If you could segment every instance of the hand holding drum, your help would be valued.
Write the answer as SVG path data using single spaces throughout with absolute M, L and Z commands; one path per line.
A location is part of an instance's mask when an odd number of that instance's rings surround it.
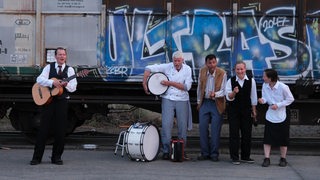
M 163 73 L 159 72 L 158 72 L 150 75 L 147 82 L 148 91 L 154 95 L 161 95 L 165 93 L 169 87 L 165 85 L 167 81 L 169 81 L 168 77 Z

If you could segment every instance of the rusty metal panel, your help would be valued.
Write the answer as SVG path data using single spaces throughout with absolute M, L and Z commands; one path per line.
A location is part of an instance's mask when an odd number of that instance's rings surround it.
M 45 33 L 44 31 L 45 36 L 44 40 L 45 44 L 45 48 L 56 48 L 57 46 L 61 46 L 67 48 L 68 54 L 68 64 L 74 66 L 97 66 L 99 53 L 100 51 L 98 47 L 99 37 L 99 27 L 100 29 L 99 20 L 99 16 L 81 16 L 53 15 L 46 15 L 45 18 L 45 25 L 44 23 Z
M 60 12 L 67 13 L 100 13 L 102 1 L 100 0 L 43 0 L 42 7 L 43 12 L 50 13 L 62 13 Z
M 7 66 L 29 66 L 33 64 L 34 58 L 35 40 L 34 35 L 35 23 L 35 17 L 31 15 L 11 14 L 3 15 L 5 14 L 0 14 L 0 65 Z
M 253 9 L 253 8 L 258 12 L 264 12 L 264 13 L 270 9 L 274 8 L 275 7 L 292 7 L 296 6 L 296 0 L 242 0 L 240 1 L 239 2 L 239 8 L 242 9 Z
M 172 0 L 172 9 L 174 14 L 179 14 L 183 12 L 188 11 L 192 9 L 207 9 L 209 8 L 214 9 L 217 11 L 230 11 L 232 2 L 231 0 L 217 1 L 199 0 L 176 0 Z
M 166 4 L 166 0 L 133 0 L 107 0 L 106 3 L 107 7 L 106 8 L 110 10 L 115 10 L 122 7 L 126 7 L 129 9 L 131 8 L 148 9 L 152 8 L 154 12 L 155 11 L 158 12 L 162 12 L 167 10 L 165 4 Z
M 309 0 L 305 2 L 306 4 L 306 11 L 309 13 L 313 13 L 320 10 L 320 1 L 318 0 Z
M 35 0 L 0 0 L 0 12 L 3 11 L 22 11 L 20 10 L 27 11 L 33 11 L 35 7 Z

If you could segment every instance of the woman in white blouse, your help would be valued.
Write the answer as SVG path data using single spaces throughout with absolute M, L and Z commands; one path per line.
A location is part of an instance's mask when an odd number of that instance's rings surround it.
M 279 166 L 283 167 L 287 165 L 286 156 L 287 151 L 287 147 L 289 143 L 289 126 L 290 122 L 287 117 L 286 106 L 290 105 L 294 100 L 294 98 L 288 86 L 278 80 L 278 74 L 276 70 L 270 69 L 265 69 L 263 75 L 264 83 L 262 87 L 262 97 L 258 100 L 260 104 L 266 104 L 269 106 L 266 115 L 264 138 L 263 142 L 264 146 L 264 153 L 265 157 L 262 166 L 267 168 L 270 164 L 270 156 L 271 146 L 280 146 L 280 151 L 281 155 L 280 159 Z

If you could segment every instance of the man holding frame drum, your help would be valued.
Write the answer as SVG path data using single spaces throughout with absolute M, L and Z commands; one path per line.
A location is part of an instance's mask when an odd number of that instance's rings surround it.
M 161 80 L 159 83 L 164 86 L 167 86 L 168 88 L 164 93 L 160 95 L 162 98 L 161 109 L 162 107 L 162 124 L 161 133 L 163 157 L 161 157 L 165 160 L 169 160 L 170 146 L 171 136 L 172 138 L 171 132 L 173 127 L 174 115 L 176 115 L 176 117 L 178 128 L 178 138 L 184 140 L 184 146 L 186 146 L 187 134 L 187 130 L 192 130 L 192 116 L 188 90 L 189 91 L 191 89 L 192 81 L 192 73 L 190 67 L 184 63 L 183 52 L 178 51 L 173 54 L 173 62 L 161 64 L 150 65 L 146 66 L 144 73 L 143 82 L 143 87 L 146 94 L 150 94 L 149 89 L 150 89 L 147 84 L 148 78 L 151 73 L 155 73 L 160 72 L 164 74 L 168 77 L 168 80 Z M 185 156 L 185 160 L 189 159 Z

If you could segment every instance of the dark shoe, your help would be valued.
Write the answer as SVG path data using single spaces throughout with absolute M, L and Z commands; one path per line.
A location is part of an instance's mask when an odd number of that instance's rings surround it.
M 169 160 L 170 158 L 169 157 L 169 153 L 163 153 L 162 159 L 165 160 Z
M 264 158 L 264 160 L 262 164 L 262 167 L 268 167 L 270 164 L 270 158 Z
M 236 165 L 240 165 L 240 161 L 238 160 L 232 160 L 232 164 Z
M 247 163 L 251 164 L 255 162 L 253 159 L 249 158 L 247 159 L 241 159 L 241 162 L 246 163 Z
M 280 158 L 279 166 L 282 167 L 288 166 L 287 165 L 287 163 L 286 158 Z
M 186 155 L 188 154 L 184 153 L 184 159 L 185 161 L 189 161 L 191 159 Z
M 219 160 L 218 157 L 211 157 L 211 161 L 216 162 L 220 161 Z
M 208 156 L 201 155 L 197 157 L 197 160 L 202 161 L 206 160 L 210 160 L 210 157 Z
M 30 165 L 37 165 L 41 163 L 41 161 L 39 160 L 33 159 L 30 161 Z
M 53 164 L 59 165 L 63 165 L 63 161 L 60 159 L 52 159 L 51 162 Z

